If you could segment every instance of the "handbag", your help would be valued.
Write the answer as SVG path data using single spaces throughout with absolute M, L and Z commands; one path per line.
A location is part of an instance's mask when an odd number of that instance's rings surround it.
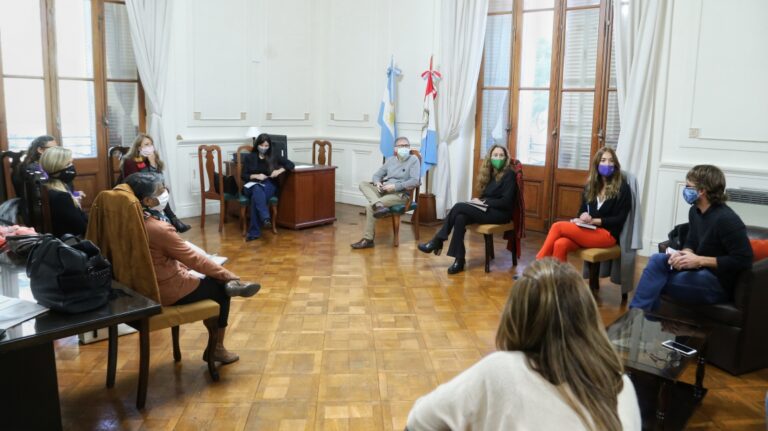
M 108 302 L 111 289 L 112 272 L 111 264 L 100 252 L 99 248 L 90 241 L 79 239 L 71 235 L 65 235 L 60 239 L 46 233 L 33 248 L 28 257 L 26 270 L 33 296 L 39 304 L 60 312 L 77 313 L 99 308 Z

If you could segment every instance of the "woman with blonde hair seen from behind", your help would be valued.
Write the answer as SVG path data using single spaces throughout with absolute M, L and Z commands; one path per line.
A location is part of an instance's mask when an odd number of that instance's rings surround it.
M 497 352 L 492 353 L 448 382 L 416 401 L 408 417 L 408 430 L 507 430 L 520 429 L 543 430 L 558 429 L 581 430 L 641 430 L 641 417 L 634 388 L 628 377 L 624 375 L 622 363 L 607 337 L 592 295 L 578 272 L 570 266 L 551 259 L 544 259 L 530 264 L 512 288 L 503 310 L 496 338 Z
M 567 221 L 558 221 L 551 226 L 544 243 L 536 256 L 537 260 L 551 256 L 563 262 L 567 260 L 567 253 L 583 248 L 607 248 L 616 245 L 632 204 L 632 192 L 621 172 L 621 168 L 614 149 L 603 147 L 593 157 L 587 183 L 583 195 L 578 217 Z
M 132 144 L 128 152 L 121 160 L 121 173 L 123 179 L 134 173 L 141 172 L 153 172 L 163 175 L 165 165 L 155 147 L 153 137 L 143 133 L 138 135 Z M 180 233 L 188 231 L 191 227 L 179 220 L 168 204 L 163 212 L 168 219 L 171 225 Z
M 48 189 L 52 229 L 55 236 L 59 237 L 67 233 L 84 237 L 87 226 L 88 219 L 86 214 L 82 211 L 80 201 L 85 195 L 81 192 L 72 190 L 69 186 L 77 175 L 73 162 L 71 150 L 61 147 L 52 147 L 44 152 L 40 159 L 40 166 L 48 174 L 48 179 L 44 186 Z

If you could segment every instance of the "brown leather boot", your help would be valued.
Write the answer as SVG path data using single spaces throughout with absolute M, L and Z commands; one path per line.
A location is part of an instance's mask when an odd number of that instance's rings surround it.
M 214 353 L 214 361 L 220 362 L 224 365 L 229 364 L 235 362 L 239 360 L 239 356 L 236 354 L 227 350 L 223 345 L 225 334 L 226 328 L 219 328 L 217 336 L 217 344 Z

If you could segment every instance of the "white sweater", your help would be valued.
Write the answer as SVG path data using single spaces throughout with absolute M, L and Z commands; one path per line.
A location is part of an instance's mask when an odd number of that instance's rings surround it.
M 409 431 L 434 430 L 580 430 L 585 429 L 577 414 L 569 407 L 553 385 L 528 366 L 525 356 L 522 352 L 494 352 L 457 376 L 416 401 L 408 417 L 407 426 Z M 641 430 L 641 417 L 634 387 L 628 377 L 624 376 L 624 386 L 618 398 L 618 412 L 624 430 Z

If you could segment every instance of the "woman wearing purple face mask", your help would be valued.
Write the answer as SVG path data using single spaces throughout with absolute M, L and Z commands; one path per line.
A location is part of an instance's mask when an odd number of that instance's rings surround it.
M 540 259 L 550 256 L 566 263 L 568 253 L 583 248 L 606 248 L 617 244 L 622 228 L 631 208 L 631 191 L 620 170 L 620 164 L 613 149 L 604 146 L 595 155 L 592 161 L 588 181 L 585 188 L 578 217 L 567 222 L 563 221 L 554 223 L 551 227 L 546 239 L 536 258 Z

